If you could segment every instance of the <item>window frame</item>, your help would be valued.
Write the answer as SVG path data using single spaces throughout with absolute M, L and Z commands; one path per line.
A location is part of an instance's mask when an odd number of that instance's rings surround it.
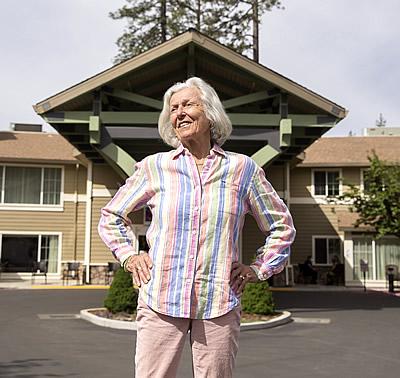
M 336 239 L 339 240 L 339 245 L 340 249 L 338 253 L 340 259 L 343 263 L 343 241 L 341 237 L 340 236 L 326 235 L 313 235 L 312 238 L 312 254 L 313 264 L 316 266 L 332 266 L 331 260 L 330 262 L 329 259 L 329 247 L 328 240 L 332 239 Z M 326 239 L 326 263 L 317 263 L 316 260 L 316 239 Z
M 318 198 L 335 198 L 342 195 L 343 191 L 342 184 L 342 169 L 340 168 L 317 168 L 311 170 L 311 188 L 312 196 Z M 328 178 L 327 176 L 328 172 L 337 172 L 338 174 L 339 193 L 334 195 L 328 195 Z M 325 174 L 325 194 L 316 194 L 315 191 L 315 173 L 318 172 L 324 172 Z
M 38 261 L 40 261 L 41 250 L 42 244 L 42 236 L 58 236 L 57 259 L 57 271 L 53 273 L 48 273 L 49 276 L 59 276 L 61 273 L 62 260 L 61 262 L 62 254 L 62 247 L 63 237 L 62 239 L 63 234 L 62 232 L 46 231 L 26 231 L 4 230 L 0 230 L 0 261 L 1 259 L 3 243 L 3 236 L 38 236 Z M 29 276 L 32 274 L 29 272 L 22 272 L 17 274 L 23 277 Z M 13 275 L 17 273 L 5 272 L 1 274 L 8 275 Z
M 50 165 L 28 164 L 30 165 L 25 164 L 7 163 L 6 164 L 2 163 L 0 166 L 2 169 L 1 175 L 2 175 L 0 182 L 1 182 L 0 191 L 0 210 L 42 211 L 63 211 L 64 203 L 64 193 L 65 167 L 61 165 L 56 165 L 50 164 Z M 37 204 L 23 203 L 4 203 L 5 195 L 5 179 L 6 171 L 7 167 L 30 168 L 41 168 L 40 199 L 41 203 Z M 43 194 L 44 184 L 44 170 L 48 168 L 53 169 L 61 169 L 60 196 L 60 204 L 44 204 L 43 201 L 44 192 Z

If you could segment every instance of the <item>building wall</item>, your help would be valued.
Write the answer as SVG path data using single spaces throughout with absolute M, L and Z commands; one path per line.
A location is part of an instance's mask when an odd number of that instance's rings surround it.
M 279 192 L 283 192 L 285 189 L 285 170 L 284 166 L 270 166 L 265 169 L 266 175 L 266 176 L 269 181 L 273 186 L 275 190 Z
M 21 235 L 25 232 L 29 234 L 61 233 L 61 262 L 71 261 L 75 260 L 83 262 L 84 256 L 85 228 L 86 190 L 86 168 L 80 165 L 77 169 L 75 164 L 63 165 L 64 171 L 64 178 L 63 195 L 64 199 L 62 208 L 58 211 L 51 211 L 47 210 L 43 207 L 38 210 L 27 210 L 22 207 L 18 210 L 14 209 L 0 209 L 0 233 L 6 235 L 11 235 L 16 234 Z M 29 166 L 29 164 L 21 164 L 21 166 Z M 46 163 L 40 166 L 47 167 Z
M 305 198 L 306 197 L 311 198 L 311 168 L 296 168 L 291 170 L 290 175 L 290 195 L 292 198 L 295 197 Z

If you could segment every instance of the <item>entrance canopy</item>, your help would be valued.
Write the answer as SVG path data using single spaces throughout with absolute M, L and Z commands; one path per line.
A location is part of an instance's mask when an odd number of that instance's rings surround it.
M 216 89 L 233 124 L 233 132 L 223 149 L 248 154 L 261 166 L 269 164 L 283 164 L 291 160 L 313 142 L 346 116 L 346 109 L 271 70 L 239 54 L 194 30 L 189 31 L 141 54 L 98 74 L 35 105 L 34 110 L 89 159 L 96 163 L 109 163 L 123 176 L 133 173 L 133 164 L 150 154 L 171 149 L 159 137 L 157 129 L 158 116 L 162 108 L 162 96 L 170 86 L 191 76 L 201 77 Z

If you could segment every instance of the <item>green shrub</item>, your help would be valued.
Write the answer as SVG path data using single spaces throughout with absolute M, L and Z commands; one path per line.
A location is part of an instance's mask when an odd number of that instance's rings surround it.
M 269 288 L 268 282 L 265 281 L 257 283 L 248 283 L 245 288 L 244 292 L 243 292 L 241 301 L 242 311 L 247 313 L 263 315 L 272 315 L 275 311 L 275 306 L 273 301 L 272 294 Z
M 104 301 L 104 305 L 109 311 L 113 313 L 124 312 L 131 314 L 135 312 L 137 307 L 138 296 L 138 292 L 133 286 L 131 275 L 130 273 L 126 272 L 121 268 L 116 273 L 107 295 L 106 299 Z

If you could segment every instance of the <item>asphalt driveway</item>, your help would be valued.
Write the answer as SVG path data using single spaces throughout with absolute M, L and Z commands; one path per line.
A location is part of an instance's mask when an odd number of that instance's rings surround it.
M 283 326 L 271 329 L 242 332 L 235 378 L 267 377 L 336 377 L 340 376 L 353 378 L 391 376 L 400 370 L 400 298 L 377 292 L 347 291 L 330 292 L 312 291 L 284 291 L 273 293 L 278 308 L 291 310 L 296 321 Z M 81 309 L 101 306 L 106 290 L 17 290 L 1 289 L 0 294 L 0 377 L 84 377 L 90 378 L 133 377 L 134 332 L 99 327 L 76 317 Z M 180 378 L 191 377 L 190 351 L 186 347 L 179 374 Z

